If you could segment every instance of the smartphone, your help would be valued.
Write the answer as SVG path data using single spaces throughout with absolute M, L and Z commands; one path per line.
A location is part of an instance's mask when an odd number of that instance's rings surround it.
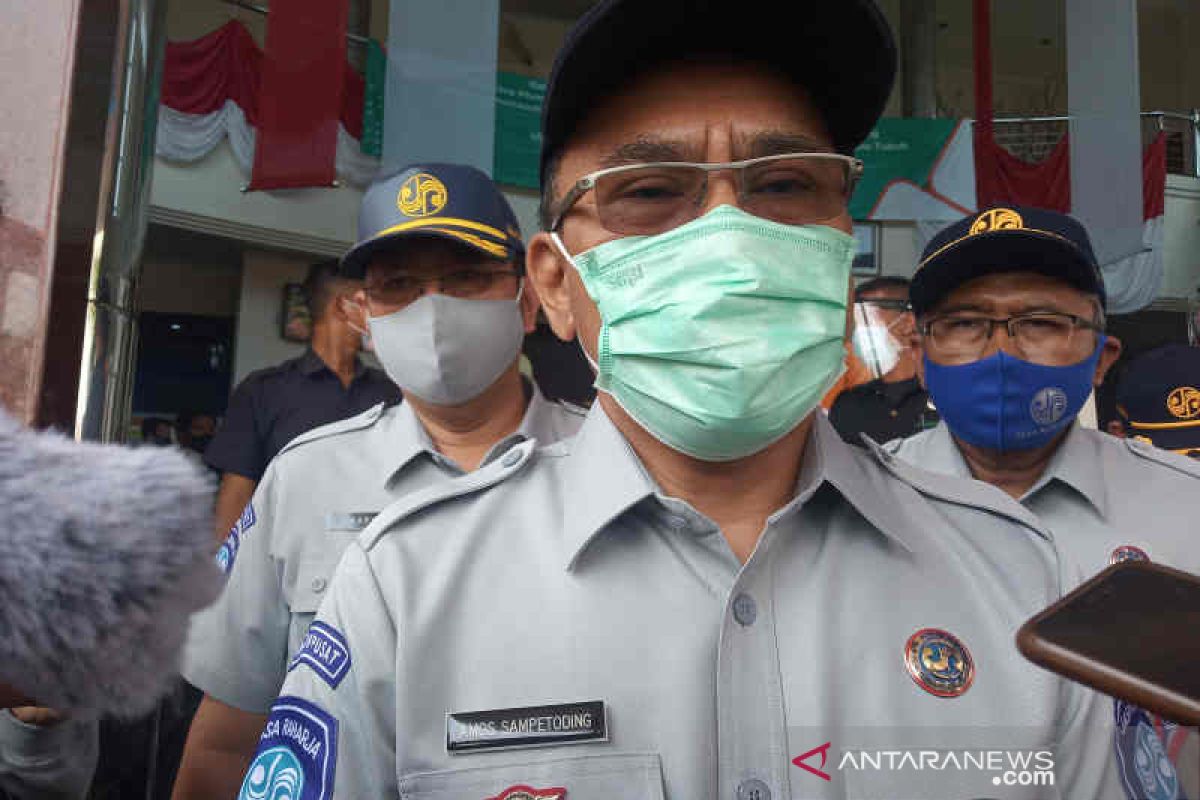
M 1200 577 L 1151 562 L 1127 561 L 1111 566 L 1026 622 L 1017 634 L 1017 647 L 1028 659 L 1045 668 L 1186 726 L 1200 725 Z

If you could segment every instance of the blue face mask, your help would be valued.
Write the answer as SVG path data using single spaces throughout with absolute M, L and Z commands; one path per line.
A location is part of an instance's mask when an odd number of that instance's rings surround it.
M 970 445 L 1002 451 L 1029 450 L 1048 444 L 1074 420 L 1090 395 L 1096 368 L 1105 340 L 1102 336 L 1095 350 L 1087 359 L 1073 365 L 1057 367 L 1038 365 L 1001 352 L 969 364 L 946 366 L 924 359 L 925 382 L 933 403 L 953 434 Z

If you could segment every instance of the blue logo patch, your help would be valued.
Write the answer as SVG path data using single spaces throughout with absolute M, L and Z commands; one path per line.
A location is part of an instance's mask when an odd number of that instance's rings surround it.
M 1186 800 L 1175 767 L 1168 754 L 1165 746 L 1148 713 L 1139 707 L 1117 700 L 1114 704 L 1116 726 L 1114 736 L 1120 774 L 1128 797 L 1139 800 Z
M 238 526 L 243 535 L 256 523 L 256 514 L 252 503 L 247 505 L 238 521 Z
M 331 688 L 337 688 L 351 667 L 351 655 L 344 637 L 334 628 L 320 621 L 314 621 L 310 626 L 299 650 L 289 665 L 289 672 L 301 663 L 309 665 Z
M 258 750 L 245 778 L 238 796 L 238 800 L 327 800 L 333 797 L 337 739 L 337 720 L 316 705 L 296 697 L 282 696 L 276 700 L 261 737 Z
M 218 567 L 224 574 L 228 575 L 232 568 L 238 551 L 240 546 L 240 537 L 237 524 L 231 529 L 227 538 L 218 550 L 215 558 Z

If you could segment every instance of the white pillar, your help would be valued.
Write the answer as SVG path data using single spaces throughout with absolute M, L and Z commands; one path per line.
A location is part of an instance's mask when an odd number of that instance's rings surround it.
M 1137 0 L 1065 0 L 1071 149 L 1072 212 L 1087 226 L 1100 264 L 1110 264 L 1141 250 L 1143 221 L 1140 110 L 1140 72 L 1137 35 Z

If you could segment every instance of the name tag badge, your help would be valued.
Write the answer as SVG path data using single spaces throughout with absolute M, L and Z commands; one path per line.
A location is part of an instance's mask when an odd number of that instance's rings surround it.
M 554 746 L 592 741 L 608 741 L 606 713 L 603 701 L 585 702 L 472 712 L 453 712 L 447 714 L 446 748 L 451 755 L 481 751 Z
M 378 516 L 378 512 L 331 512 L 326 515 L 325 530 L 332 532 L 358 532 L 363 530 Z

